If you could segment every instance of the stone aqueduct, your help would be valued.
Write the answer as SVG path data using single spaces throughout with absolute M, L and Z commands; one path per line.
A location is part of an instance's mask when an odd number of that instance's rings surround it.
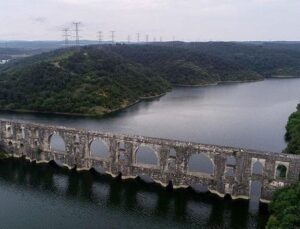
M 15 157 L 25 157 L 30 160 L 39 162 L 60 161 L 63 165 L 80 170 L 102 167 L 106 173 L 124 178 L 134 178 L 141 175 L 146 175 L 150 177 L 156 182 L 164 186 L 172 184 L 173 188 L 187 187 L 197 184 L 205 185 L 208 190 L 221 196 L 228 194 L 233 198 L 249 198 L 251 184 L 258 181 L 261 185 L 260 201 L 269 201 L 274 191 L 279 188 L 298 181 L 300 172 L 300 156 L 279 153 L 265 152 L 228 147 L 154 138 L 138 136 L 131 136 L 55 126 L 49 126 L 16 121 L 0 120 L 0 148 Z M 206 155 L 211 161 L 213 165 L 213 173 L 207 173 L 191 170 L 189 164 L 190 158 L 196 155 Z M 137 161 L 137 151 L 141 146 L 146 146 L 154 150 L 157 158 L 157 164 L 142 164 Z M 108 147 L 108 157 L 103 157 L 94 156 L 91 151 L 91 143 L 96 140 L 102 140 Z M 50 142 L 53 135 L 58 135 L 65 141 L 65 151 L 51 149 Z M 259 164 L 262 171 L 254 171 L 254 164 Z

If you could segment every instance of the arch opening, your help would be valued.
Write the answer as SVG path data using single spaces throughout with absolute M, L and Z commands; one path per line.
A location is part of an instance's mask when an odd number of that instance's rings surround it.
M 258 160 L 254 163 L 253 162 L 252 170 L 252 174 L 261 175 L 263 174 L 264 167 L 262 163 Z
M 97 140 L 92 141 L 90 145 L 91 156 L 94 157 L 102 158 L 106 158 L 109 157 L 109 149 L 105 142 L 99 139 L 95 139 Z
M 50 141 L 49 139 L 50 145 L 50 150 L 58 151 L 60 152 L 64 152 L 66 151 L 66 147 L 64 139 L 58 134 L 54 134 L 50 136 Z
M 276 178 L 286 178 L 287 176 L 287 167 L 285 165 L 279 164 L 276 169 Z
M 119 142 L 118 148 L 120 149 L 118 150 L 125 151 L 126 147 L 125 149 L 125 142 L 121 141 L 123 142 Z
M 126 155 L 125 151 L 119 151 L 118 156 L 118 161 L 126 161 L 127 157 L 126 159 Z
M 137 149 L 136 154 L 136 163 L 139 164 L 155 165 L 156 167 L 158 164 L 158 159 L 154 150 L 151 148 L 147 146 L 141 146 Z
M 193 172 L 204 173 L 212 175 L 214 174 L 214 165 L 212 161 L 206 154 L 202 153 L 198 154 L 195 154 L 190 157 L 188 164 L 188 172 Z
M 236 159 L 234 156 L 229 156 L 228 158 L 227 156 L 226 162 L 226 166 L 236 166 L 236 162 L 237 164 Z
M 173 148 L 171 148 L 169 152 L 169 157 L 172 158 L 176 158 L 176 154 L 177 154 L 175 149 Z

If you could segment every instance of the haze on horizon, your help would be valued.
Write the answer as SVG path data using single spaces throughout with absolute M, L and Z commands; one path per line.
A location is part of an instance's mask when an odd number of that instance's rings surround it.
M 188 41 L 224 41 L 293 40 L 300 40 L 300 0 L 295 0 L 41 0 L 0 0 L 0 40 L 63 40 L 61 28 L 66 27 L 73 29 L 71 25 L 72 21 L 81 21 L 81 39 L 97 40 L 97 31 L 103 31 L 103 40 L 110 40 L 110 30 L 116 30 L 116 41 L 127 40 L 128 35 L 135 41 L 137 32 L 141 32 L 141 40 L 145 40 L 145 35 L 149 34 L 151 41 L 155 36 L 157 40 L 161 36 L 165 41 L 174 39 Z

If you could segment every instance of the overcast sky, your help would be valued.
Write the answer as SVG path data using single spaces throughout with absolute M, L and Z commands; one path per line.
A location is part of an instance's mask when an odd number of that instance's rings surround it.
M 116 40 L 126 40 L 128 35 L 131 35 L 132 40 L 136 40 L 136 33 L 141 32 L 141 40 L 145 40 L 145 35 L 149 34 L 151 41 L 155 36 L 158 40 L 160 36 L 165 40 L 172 40 L 172 36 L 177 40 L 195 41 L 222 40 L 300 40 L 300 0 L 0 0 L 0 40 L 62 40 L 62 27 L 72 27 L 72 21 L 82 21 L 81 34 L 83 39 L 96 39 L 98 30 L 102 30 L 104 34 L 104 39 L 110 39 L 109 31 L 116 30 Z

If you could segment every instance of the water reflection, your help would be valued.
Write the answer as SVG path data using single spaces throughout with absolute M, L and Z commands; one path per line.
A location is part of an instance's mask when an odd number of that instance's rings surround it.
M 104 117 L 99 119 L 93 118 L 76 117 L 52 115 L 12 113 L 1 112 L 0 118 L 14 119 L 23 120 L 56 125 L 122 133 L 167 138 L 204 143 L 234 146 L 280 152 L 285 148 L 286 144 L 284 140 L 285 126 L 289 115 L 295 110 L 300 98 L 300 79 L 288 79 L 286 80 L 268 80 L 260 82 L 247 83 L 243 84 L 230 84 L 199 88 L 174 88 L 173 91 L 158 99 L 142 102 L 127 109 Z
M 266 205 L 261 205 L 257 212 L 249 214 L 247 201 L 233 201 L 229 199 L 222 199 L 210 194 L 198 194 L 191 190 L 180 190 L 169 192 L 155 184 L 147 184 L 138 180 L 130 180 L 124 181 L 106 176 L 101 176 L 93 172 L 81 172 L 71 171 L 46 164 L 35 165 L 24 160 L 9 159 L 0 162 L 0 197 L 4 199 L 3 191 L 10 187 L 10 192 L 5 193 L 7 199 L 15 199 L 16 192 L 22 192 L 21 201 L 29 212 L 20 209 L 19 203 L 12 201 L 8 202 L 17 214 L 26 214 L 27 223 L 38 223 L 30 217 L 30 210 L 39 205 L 39 214 L 47 214 L 48 220 L 52 222 L 59 220 L 58 225 L 63 226 L 70 226 L 76 222 L 86 227 L 118 228 L 107 225 L 108 221 L 113 221 L 112 225 L 125 222 L 124 228 L 137 228 L 141 227 L 148 228 L 184 228 L 188 227 L 223 228 L 259 228 L 263 226 L 267 218 Z M 0 216 L 2 226 L 10 220 Z M 57 217 L 62 211 L 65 217 Z M 51 215 L 47 210 L 51 206 Z M 45 225 L 34 225 L 37 227 Z

